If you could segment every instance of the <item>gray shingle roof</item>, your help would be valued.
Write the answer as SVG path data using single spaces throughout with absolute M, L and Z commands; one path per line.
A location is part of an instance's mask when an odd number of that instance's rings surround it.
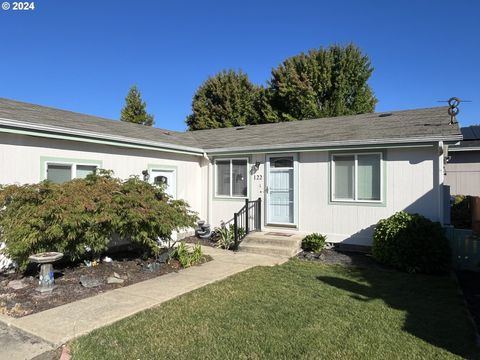
M 188 132 L 178 132 L 128 123 L 16 101 L 0 98 L 0 118 L 22 122 L 32 126 L 39 125 L 84 132 L 99 135 L 111 135 L 141 141 L 148 141 L 177 146 L 194 148 L 198 150 L 217 151 L 228 149 L 260 149 L 283 145 L 298 147 L 334 143 L 340 145 L 348 143 L 373 143 L 390 142 L 400 139 L 424 139 L 429 138 L 452 139 L 461 135 L 458 125 L 449 125 L 450 118 L 445 107 L 398 111 L 387 113 L 376 113 L 269 124 L 230 128 L 203 130 Z
M 222 148 L 247 147 L 267 147 L 274 144 L 288 144 L 294 146 L 304 144 L 360 142 L 372 142 L 397 139 L 438 137 L 449 138 L 461 135 L 458 125 L 449 125 L 450 117 L 447 112 L 447 107 L 437 107 L 433 108 L 400 111 L 385 113 L 375 113 L 308 120 L 250 126 L 242 128 L 231 128 L 193 131 L 193 135 L 203 148 L 207 150 Z
M 19 121 L 31 124 L 44 125 L 67 129 L 100 134 L 108 134 L 127 138 L 165 143 L 175 145 L 198 148 L 200 146 L 189 132 L 178 132 L 119 121 L 63 110 L 16 101 L 3 98 L 0 98 L 0 118 Z

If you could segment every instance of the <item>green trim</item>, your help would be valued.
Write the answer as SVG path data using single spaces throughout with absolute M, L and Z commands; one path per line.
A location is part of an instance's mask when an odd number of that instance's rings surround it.
M 346 201 L 332 201 L 332 186 L 331 182 L 332 178 L 332 155 L 343 154 L 355 154 L 350 151 L 346 150 L 340 151 L 332 151 L 328 153 L 328 205 L 351 206 L 383 207 L 386 207 L 387 199 L 387 150 L 380 151 L 376 150 L 371 150 L 359 151 L 356 153 L 370 153 L 368 152 L 377 153 L 382 153 L 382 185 L 382 202 L 368 202 Z
M 245 155 L 240 157 L 224 156 L 216 156 L 211 158 L 212 163 L 213 167 L 213 189 L 211 199 L 213 201 L 233 201 L 244 202 L 246 198 L 251 199 L 252 183 L 252 178 L 253 176 L 250 171 L 250 167 L 252 163 L 250 155 Z M 220 197 L 216 196 L 216 171 L 215 160 L 225 160 L 227 159 L 247 159 L 247 175 L 248 179 L 247 184 L 248 190 L 247 188 L 248 196 L 246 197 Z
M 360 151 L 379 150 L 391 148 L 410 148 L 431 147 L 436 146 L 437 143 L 429 142 L 424 143 L 405 143 L 382 145 L 383 144 L 375 145 L 352 145 L 332 147 L 310 147 L 294 149 L 290 148 L 268 149 L 261 150 L 241 151 L 210 153 L 206 150 L 207 155 L 212 156 L 219 157 L 223 156 L 227 157 L 253 154 L 272 153 L 290 153 L 294 152 L 296 153 L 307 152 L 342 151 L 346 150 L 351 151 Z
M 53 163 L 57 163 L 83 165 L 83 164 L 88 165 L 97 165 L 99 169 L 103 167 L 103 162 L 100 160 L 83 159 L 71 158 L 56 157 L 40 156 L 40 181 L 47 179 L 46 172 L 46 164 L 50 162 Z
M 178 197 L 178 166 L 174 165 L 156 164 L 149 164 L 148 163 L 147 168 L 150 176 L 152 170 L 163 171 L 170 171 L 174 172 L 175 176 L 175 185 L 176 183 L 175 192 L 175 199 L 179 198 Z
M 176 150 L 168 148 L 145 145 L 139 145 L 131 143 L 119 141 L 107 140 L 102 140 L 94 138 L 83 137 L 77 136 L 61 135 L 53 133 L 45 132 L 39 132 L 23 130 L 20 130 L 2 127 L 0 125 L 0 132 L 31 136 L 43 138 L 51 138 L 55 139 L 73 141 L 91 143 L 121 147 L 127 148 L 131 148 L 147 150 L 160 151 L 172 153 L 183 154 L 197 156 L 203 156 L 202 152 L 186 151 Z

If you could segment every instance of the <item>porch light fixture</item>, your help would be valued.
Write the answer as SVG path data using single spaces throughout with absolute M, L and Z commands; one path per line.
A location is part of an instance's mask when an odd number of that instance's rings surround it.
M 143 180 L 147 182 L 149 180 L 150 176 L 149 172 L 148 170 L 144 170 L 142 171 L 143 179 Z
M 255 162 L 254 166 L 254 170 L 257 171 L 258 171 L 258 170 L 260 166 L 260 162 L 258 161 L 256 162 Z

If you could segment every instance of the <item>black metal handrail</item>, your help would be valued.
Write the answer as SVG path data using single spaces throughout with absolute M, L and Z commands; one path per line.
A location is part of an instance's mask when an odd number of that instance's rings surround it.
M 252 231 L 257 231 L 261 230 L 261 206 L 262 201 L 260 197 L 257 200 L 251 201 L 247 199 L 245 200 L 245 204 L 238 212 L 234 213 L 233 223 L 234 227 L 234 250 L 238 249 L 239 243 Z

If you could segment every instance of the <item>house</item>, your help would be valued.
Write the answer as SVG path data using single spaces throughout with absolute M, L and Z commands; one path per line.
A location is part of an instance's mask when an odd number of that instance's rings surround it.
M 448 147 L 448 161 L 446 165 L 446 169 L 445 184 L 450 186 L 450 190 L 451 194 L 461 195 L 480 196 L 480 125 L 472 126 L 461 128 L 463 139 L 458 145 Z
M 48 179 L 58 182 L 84 176 L 98 168 L 112 169 L 117 177 L 126 178 L 131 175 L 147 175 L 149 181 L 166 183 L 168 192 L 174 197 L 185 199 L 200 216 L 214 226 L 233 220 L 233 216 L 245 203 L 245 199 L 262 199 L 260 228 L 273 231 L 289 231 L 302 233 L 319 232 L 327 235 L 328 241 L 369 246 L 374 224 L 400 210 L 420 213 L 435 221 L 443 222 L 445 204 L 443 191 L 445 148 L 463 139 L 457 124 L 451 125 L 446 107 L 378 113 L 220 129 L 178 132 L 109 120 L 92 116 L 0 98 L 0 183 L 32 183 Z

